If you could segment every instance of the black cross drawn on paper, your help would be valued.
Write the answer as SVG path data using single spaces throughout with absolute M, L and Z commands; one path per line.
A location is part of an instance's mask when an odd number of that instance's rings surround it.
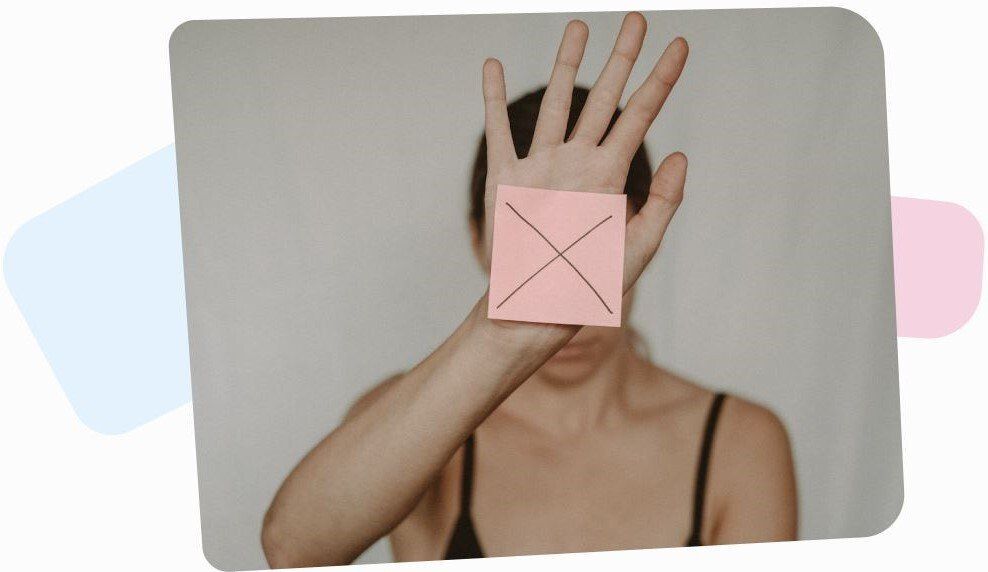
M 610 314 L 614 313 L 594 287 L 573 263 L 564 254 L 610 219 L 613 218 L 613 214 L 608 216 L 590 228 L 582 235 L 562 250 L 558 249 L 543 233 L 523 216 L 510 203 L 504 202 L 516 215 L 539 235 L 557 254 L 549 260 L 541 267 L 526 279 L 495 307 L 500 308 L 523 287 L 550 265 L 560 258 L 566 262 L 592 291 Z

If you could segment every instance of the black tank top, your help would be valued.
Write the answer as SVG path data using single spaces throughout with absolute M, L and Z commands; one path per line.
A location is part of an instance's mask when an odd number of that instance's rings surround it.
M 475 531 L 470 510 L 473 484 L 474 446 L 474 438 L 472 434 L 465 443 L 464 448 L 461 488 L 460 511 L 445 554 L 444 559 L 482 558 L 484 554 Z M 701 546 L 702 521 L 706 483 L 710 456 L 717 422 L 725 394 L 719 392 L 714 397 L 707 416 L 694 485 L 692 524 L 685 546 Z

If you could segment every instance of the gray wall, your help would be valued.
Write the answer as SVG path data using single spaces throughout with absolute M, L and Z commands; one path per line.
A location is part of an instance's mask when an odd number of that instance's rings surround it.
M 337 424 L 349 404 L 375 382 L 418 361 L 446 337 L 485 288 L 485 278 L 471 258 L 466 220 L 468 172 L 482 124 L 480 65 L 491 54 L 504 61 L 510 97 L 544 83 L 567 15 L 544 15 L 189 22 L 175 31 L 171 51 L 204 549 L 211 563 L 222 568 L 264 567 L 258 540 L 262 514 L 283 477 L 307 450 Z M 652 60 L 675 34 L 689 38 L 692 50 L 686 73 L 647 140 L 653 159 L 680 148 L 691 158 L 687 196 L 658 259 L 640 283 L 633 321 L 644 334 L 657 361 L 702 383 L 764 402 L 787 423 L 795 447 L 803 538 L 869 535 L 892 522 L 902 502 L 902 489 L 882 48 L 872 28 L 856 14 L 837 9 L 651 12 L 643 59 Z M 588 14 L 592 34 L 580 80 L 589 85 L 604 62 L 622 15 Z M 364 561 L 388 559 L 387 547 L 379 542 Z M 638 85 L 651 66 L 639 65 L 630 83 Z

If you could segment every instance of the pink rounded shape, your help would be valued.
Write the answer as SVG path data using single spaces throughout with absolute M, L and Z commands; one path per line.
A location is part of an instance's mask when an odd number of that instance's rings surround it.
M 933 338 L 947 335 L 961 327 L 973 314 L 979 302 L 981 291 L 983 256 L 983 233 L 978 221 L 969 211 L 954 203 L 892 197 L 892 214 L 897 334 L 906 337 Z

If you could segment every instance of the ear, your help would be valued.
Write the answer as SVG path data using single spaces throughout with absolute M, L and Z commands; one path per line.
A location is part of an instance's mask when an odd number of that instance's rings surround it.
M 487 252 L 483 240 L 483 236 L 476 221 L 471 219 L 469 223 L 471 236 L 471 244 L 474 256 L 480 266 L 485 273 L 489 273 L 489 263 L 487 259 Z
M 626 321 L 630 318 L 630 313 L 634 304 L 636 288 L 633 286 L 628 291 L 624 293 L 622 301 L 622 312 L 623 316 L 621 320 Z

